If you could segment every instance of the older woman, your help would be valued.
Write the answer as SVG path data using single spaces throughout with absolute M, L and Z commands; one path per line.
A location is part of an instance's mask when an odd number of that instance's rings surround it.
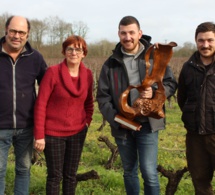
M 82 60 L 87 54 L 87 46 L 85 40 L 78 36 L 70 36 L 62 43 L 62 52 L 65 57 L 64 61 L 57 65 L 49 67 L 40 85 L 38 97 L 35 106 L 35 126 L 34 130 L 35 142 L 35 148 L 39 151 L 44 151 L 48 172 L 46 186 L 46 195 L 60 195 L 60 183 L 63 178 L 62 187 L 64 195 L 71 194 L 69 195 L 75 194 L 76 182 L 76 175 L 88 127 L 91 123 L 93 111 L 93 99 L 92 95 L 93 81 L 92 72 L 84 66 Z

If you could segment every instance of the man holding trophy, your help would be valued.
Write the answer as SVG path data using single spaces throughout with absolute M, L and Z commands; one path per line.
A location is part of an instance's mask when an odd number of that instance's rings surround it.
M 111 126 L 111 132 L 116 142 L 122 162 L 124 173 L 123 175 L 125 187 L 127 195 L 139 195 L 140 189 L 138 174 L 138 167 L 140 167 L 141 174 L 144 181 L 144 194 L 149 195 L 159 195 L 160 188 L 158 179 L 157 166 L 158 140 L 158 131 L 165 128 L 165 119 L 163 116 L 159 117 L 153 117 L 144 114 L 143 109 L 138 112 L 136 107 L 141 104 L 142 100 L 147 99 L 150 108 L 152 97 L 159 97 L 159 84 L 156 82 L 152 84 L 143 86 L 143 81 L 149 72 L 153 72 L 151 67 L 147 70 L 147 64 L 144 58 L 147 50 L 152 44 L 150 43 L 151 37 L 142 34 L 138 20 L 132 16 L 126 16 L 121 19 L 119 25 L 118 34 L 120 41 L 116 46 L 111 56 L 107 59 L 102 67 L 99 79 L 97 95 L 97 99 L 101 113 Z M 169 66 L 166 66 L 162 77 L 162 87 L 164 92 L 163 96 L 168 97 L 172 96 L 175 92 L 177 88 L 177 83 Z M 126 89 L 129 93 L 126 94 L 126 102 L 123 102 L 124 96 L 123 96 Z M 153 64 L 153 55 L 149 55 L 150 64 Z M 128 108 L 128 113 L 122 109 L 122 107 Z M 132 130 L 133 125 L 137 124 L 136 129 Z M 157 46 L 159 49 L 159 44 Z

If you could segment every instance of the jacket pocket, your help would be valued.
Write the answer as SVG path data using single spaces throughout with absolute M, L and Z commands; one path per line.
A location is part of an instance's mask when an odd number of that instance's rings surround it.
M 190 104 L 185 104 L 182 110 L 182 120 L 184 124 L 184 127 L 189 131 L 196 131 L 197 129 L 196 111 L 196 105 Z

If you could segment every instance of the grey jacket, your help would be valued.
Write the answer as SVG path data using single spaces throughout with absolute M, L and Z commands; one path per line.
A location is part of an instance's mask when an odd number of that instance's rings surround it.
M 109 123 L 111 127 L 112 136 L 121 138 L 125 139 L 127 134 L 129 130 L 125 129 L 122 129 L 118 123 L 114 121 L 115 115 L 119 113 L 119 100 L 120 96 L 125 89 L 129 86 L 129 81 L 127 71 L 123 61 L 123 55 L 121 51 L 121 45 L 122 44 L 118 43 L 115 48 L 112 55 L 108 58 L 102 67 L 100 75 L 98 84 L 97 99 L 100 111 L 104 117 Z M 173 74 L 169 66 L 168 66 L 164 77 L 163 82 L 165 89 L 166 96 L 169 97 L 171 96 L 176 92 L 177 84 Z M 150 45 L 151 37 L 144 35 L 140 40 L 143 45 L 144 45 L 145 49 L 138 57 L 138 64 L 140 77 L 141 81 L 145 78 L 145 71 L 146 67 L 144 58 L 145 52 Z M 165 118 L 160 119 L 148 118 L 152 131 L 160 130 L 165 128 Z

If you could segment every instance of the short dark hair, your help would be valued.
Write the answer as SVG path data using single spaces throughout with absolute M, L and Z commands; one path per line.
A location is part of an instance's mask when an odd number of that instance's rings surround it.
M 78 46 L 82 45 L 83 52 L 85 56 L 87 55 L 88 51 L 86 42 L 82 37 L 75 35 L 71 35 L 73 36 L 69 36 L 62 44 L 62 54 L 65 54 L 66 49 L 69 45 L 74 44 L 76 46 Z
M 120 20 L 118 28 L 120 28 L 120 25 L 126 26 L 131 24 L 135 24 L 139 27 L 137 28 L 140 29 L 140 25 L 139 22 L 135 17 L 131 16 L 126 16 L 124 17 Z
M 7 19 L 7 20 L 5 24 L 5 28 L 7 28 L 8 27 L 10 23 L 14 16 L 15 17 L 14 15 L 13 15 L 11 16 Z M 30 21 L 26 18 L 27 25 L 28 31 L 30 31 L 31 25 L 30 26 Z
M 197 38 L 198 34 L 203 32 L 204 34 L 204 32 L 213 31 L 211 32 L 215 33 L 215 24 L 212 22 L 205 22 L 200 24 L 199 24 L 196 29 L 195 36 L 195 40 Z

